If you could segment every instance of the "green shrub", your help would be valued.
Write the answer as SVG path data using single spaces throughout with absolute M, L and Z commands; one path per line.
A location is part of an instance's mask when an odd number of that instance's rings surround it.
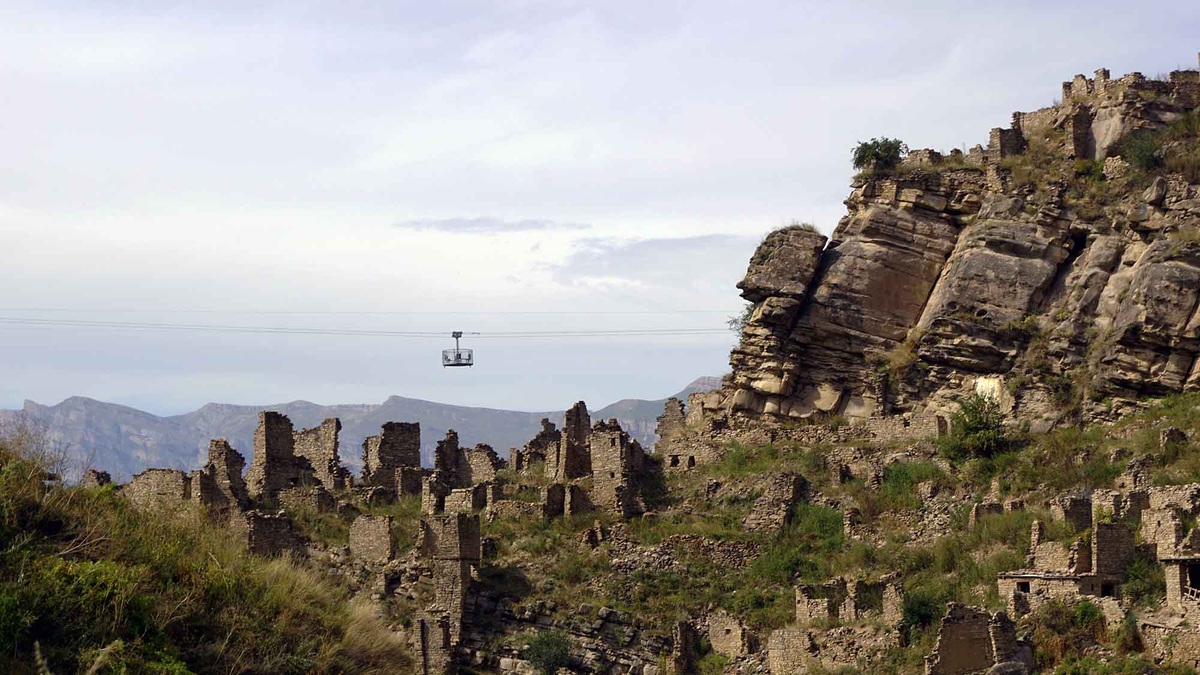
M 570 663 L 570 643 L 565 635 L 561 631 L 552 630 L 537 633 L 526 642 L 525 657 L 542 675 L 554 675 L 559 668 L 567 667 Z
M 697 673 L 700 675 L 720 675 L 724 672 L 724 668 L 730 663 L 729 659 L 719 653 L 710 651 L 697 661 L 696 666 Z
M 1156 606 L 1166 596 L 1166 585 L 1164 568 L 1151 556 L 1137 555 L 1125 569 L 1122 588 L 1125 596 L 1135 607 L 1144 607 L 1148 608 Z
M 951 416 L 950 433 L 939 441 L 940 450 L 948 459 L 961 461 L 967 459 L 992 457 L 1007 450 L 1010 445 L 1003 426 L 1003 416 L 997 402 L 989 397 L 978 394 L 974 394 L 960 402 L 960 409 Z
M 1121 157 L 1135 167 L 1143 171 L 1148 171 L 1162 167 L 1164 162 L 1161 153 L 1161 142 L 1152 131 L 1142 131 L 1133 134 L 1122 142 L 1120 153 Z
M 920 589 L 907 593 L 904 597 L 902 607 L 903 625 L 909 629 L 923 629 L 931 626 L 941 618 L 945 612 L 945 600 L 935 593 L 926 589 Z
M 891 172 L 899 163 L 902 158 L 909 150 L 906 144 L 900 140 L 885 137 L 881 137 L 858 143 L 852 151 L 852 165 L 857 170 L 865 170 L 869 169 L 881 173 Z
M 1033 641 L 1037 648 L 1036 660 L 1039 666 L 1045 668 L 1056 666 L 1067 662 L 1069 658 L 1078 658 L 1088 649 L 1099 642 L 1104 636 L 1104 620 L 1102 611 L 1091 602 L 1083 601 L 1071 606 L 1058 599 L 1045 602 L 1032 616 Z
M 740 336 L 753 315 L 758 305 L 757 304 L 748 302 L 739 314 L 730 317 L 726 322 L 727 327 L 733 332 Z

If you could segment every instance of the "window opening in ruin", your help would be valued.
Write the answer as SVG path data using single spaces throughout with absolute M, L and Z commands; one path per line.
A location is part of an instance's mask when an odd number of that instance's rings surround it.
M 1017 582 L 1017 591 L 1024 593 L 1030 593 L 1031 587 L 1030 582 Z
M 671 456 L 670 459 L 670 466 L 673 467 L 677 467 L 679 464 L 680 457 L 678 456 Z
M 455 348 L 442 351 L 442 363 L 443 367 L 468 367 L 473 366 L 473 350 L 469 349 L 461 349 L 459 345 L 459 341 L 463 334 L 463 331 L 454 331 L 451 335 L 455 341 Z
M 1200 564 L 1188 564 L 1188 586 L 1192 588 L 1200 589 Z
M 690 468 L 695 467 L 696 463 L 695 457 L 693 456 L 689 456 L 687 466 Z
M 1111 583 L 1105 583 L 1101 585 L 1101 597 L 1115 597 L 1115 585 Z

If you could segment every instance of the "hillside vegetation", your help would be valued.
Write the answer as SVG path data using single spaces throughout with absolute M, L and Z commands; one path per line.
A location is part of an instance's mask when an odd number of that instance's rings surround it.
M 227 530 L 212 524 L 197 511 L 160 512 L 135 510 L 109 486 L 99 489 L 65 487 L 53 480 L 54 454 L 39 434 L 16 428 L 0 439 L 0 673 L 269 673 L 404 672 L 411 663 L 405 649 L 368 606 L 349 599 L 348 594 L 313 571 L 285 559 L 268 560 L 246 555 Z

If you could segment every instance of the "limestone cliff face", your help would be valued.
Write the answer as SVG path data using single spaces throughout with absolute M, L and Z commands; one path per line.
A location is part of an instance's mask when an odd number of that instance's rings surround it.
M 722 392 L 720 407 L 752 416 L 804 418 L 838 414 L 855 418 L 950 409 L 956 396 L 974 390 L 990 390 L 1018 417 L 1044 428 L 1068 418 L 1115 416 L 1137 398 L 1200 387 L 1200 172 L 1172 172 L 1171 167 L 1134 167 L 1121 154 L 1129 138 L 1156 138 L 1171 143 L 1157 152 L 1196 153 L 1196 131 L 1175 133 L 1200 104 L 1200 71 L 1178 71 L 1167 81 L 1149 81 L 1134 73 L 1114 81 L 1102 70 L 1092 79 L 1080 77 L 1064 85 L 1064 104 L 1013 116 L 1013 129 L 993 129 L 988 147 L 944 157 L 933 151 L 914 152 L 894 174 L 858 176 L 846 204 L 849 209 L 830 239 L 803 227 L 786 228 L 768 235 L 754 255 L 739 289 L 755 308 L 731 357 L 733 373 Z

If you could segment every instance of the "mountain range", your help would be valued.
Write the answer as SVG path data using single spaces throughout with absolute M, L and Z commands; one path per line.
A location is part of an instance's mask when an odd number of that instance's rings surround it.
M 561 425 L 563 411 L 531 412 L 458 406 L 392 395 L 380 404 L 321 405 L 305 401 L 271 405 L 241 405 L 210 403 L 190 413 L 163 417 L 126 406 L 75 396 L 51 406 L 26 401 L 21 410 L 0 410 L 0 426 L 26 421 L 44 430 L 49 441 L 67 455 L 68 475 L 90 466 L 106 470 L 119 480 L 155 466 L 188 470 L 200 467 L 206 461 L 208 444 L 211 438 L 225 438 L 250 460 L 259 411 L 272 410 L 288 415 L 297 430 L 318 425 L 324 418 L 335 417 L 341 419 L 340 452 L 342 462 L 353 471 L 361 466 L 361 443 L 366 436 L 378 434 L 382 424 L 389 421 L 420 422 L 422 435 L 422 462 L 431 465 L 433 448 L 449 429 L 456 430 L 463 445 L 488 443 L 504 457 L 510 447 L 521 447 L 539 431 L 543 417 Z M 624 399 L 591 412 L 593 420 L 616 418 L 624 429 L 648 448 L 656 441 L 656 419 L 662 412 L 665 400 Z M 673 396 L 685 400 L 689 393 L 714 389 L 720 385 L 720 378 L 702 376 Z

